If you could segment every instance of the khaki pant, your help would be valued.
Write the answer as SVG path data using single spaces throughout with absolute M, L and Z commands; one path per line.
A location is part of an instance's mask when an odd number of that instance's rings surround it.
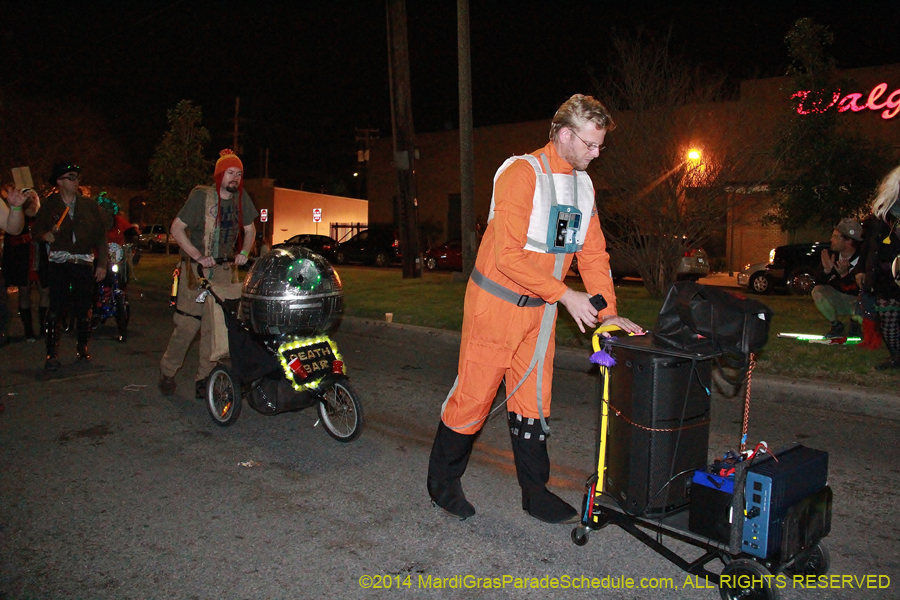
M 195 379 L 199 381 L 207 377 L 219 360 L 229 356 L 228 339 L 222 309 L 210 294 L 202 304 L 195 302 L 202 290 L 191 284 L 197 278 L 188 276 L 187 268 L 196 270 L 197 264 L 193 261 L 180 264 L 180 275 L 176 307 L 179 311 L 173 317 L 175 327 L 160 364 L 160 374 L 172 378 L 182 366 L 188 349 L 198 331 L 200 332 L 199 363 Z M 233 265 L 217 265 L 209 277 L 210 270 L 206 270 L 214 291 L 221 299 L 233 299 L 240 298 L 241 282 L 234 283 Z

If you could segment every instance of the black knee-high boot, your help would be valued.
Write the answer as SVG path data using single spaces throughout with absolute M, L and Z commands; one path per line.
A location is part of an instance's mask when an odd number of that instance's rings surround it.
M 85 319 L 78 319 L 76 323 L 77 338 L 76 349 L 76 357 L 80 360 L 90 360 L 90 356 L 88 348 L 88 343 L 90 339 L 91 326 L 90 318 Z
M 46 319 L 46 349 L 47 355 L 44 369 L 54 371 L 60 368 L 61 364 L 59 358 L 59 349 L 61 330 L 59 321 L 56 315 L 48 312 Z
M 508 412 L 511 439 L 518 481 L 522 492 L 522 507 L 532 516 L 547 523 L 574 523 L 579 515 L 574 508 L 546 488 L 550 475 L 550 464 L 545 435 L 542 429 L 539 419 L 528 418 L 513 412 Z
M 24 333 L 27 340 L 32 341 L 36 339 L 34 334 L 32 313 L 30 308 L 19 308 L 19 314 L 23 324 Z
M 460 479 L 465 471 L 473 447 L 475 435 L 458 434 L 441 422 L 439 425 L 430 456 L 427 480 L 427 489 L 432 502 L 452 515 L 462 520 L 475 515 L 475 510 L 472 504 L 468 502 L 463 492 Z

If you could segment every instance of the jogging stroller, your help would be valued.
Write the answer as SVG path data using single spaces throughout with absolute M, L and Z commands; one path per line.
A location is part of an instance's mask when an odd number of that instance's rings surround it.
M 230 359 L 219 363 L 210 374 L 205 394 L 205 403 L 213 421 L 220 426 L 230 426 L 239 418 L 243 398 L 253 408 L 266 416 L 317 406 L 319 419 L 331 437 L 341 442 L 351 442 L 360 435 L 363 422 L 363 411 L 357 394 L 349 383 L 337 345 L 327 334 L 338 323 L 343 310 L 342 288 L 337 274 L 324 258 L 301 246 L 285 246 L 274 250 L 257 260 L 244 282 L 240 300 L 222 300 L 197 265 L 201 286 L 222 308 L 228 333 Z

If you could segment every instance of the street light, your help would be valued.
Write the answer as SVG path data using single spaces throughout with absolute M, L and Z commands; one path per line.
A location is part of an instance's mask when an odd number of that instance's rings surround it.
M 693 148 L 688 150 L 687 155 L 688 160 L 695 161 L 699 161 L 701 158 L 701 151 Z

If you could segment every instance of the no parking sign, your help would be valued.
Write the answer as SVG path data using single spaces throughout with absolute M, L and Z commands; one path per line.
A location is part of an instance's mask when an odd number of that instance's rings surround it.
M 322 213 L 321 208 L 314 208 L 313 211 L 313 223 L 317 223 L 321 222 L 322 218 Z

